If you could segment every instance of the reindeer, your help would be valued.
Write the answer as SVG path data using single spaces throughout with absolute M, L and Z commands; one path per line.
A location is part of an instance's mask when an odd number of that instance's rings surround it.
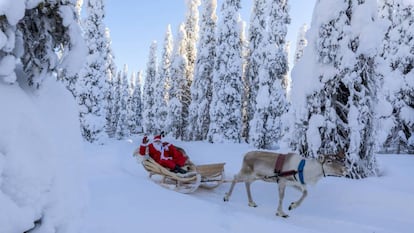
M 250 189 L 251 183 L 257 180 L 262 180 L 268 182 L 274 182 L 278 183 L 279 201 L 276 216 L 289 217 L 283 210 L 282 204 L 286 186 L 292 186 L 303 192 L 299 200 L 290 204 L 289 211 L 299 206 L 307 195 L 306 184 L 314 184 L 323 177 L 330 176 L 342 176 L 346 175 L 345 156 L 343 152 L 331 155 L 321 155 L 317 158 L 305 159 L 295 153 L 284 154 L 262 151 L 252 151 L 245 154 L 241 170 L 235 175 L 230 188 L 223 198 L 225 202 L 229 201 L 232 192 L 236 183 L 241 182 L 245 183 L 246 190 L 250 207 L 257 207 L 257 204 L 253 201 Z

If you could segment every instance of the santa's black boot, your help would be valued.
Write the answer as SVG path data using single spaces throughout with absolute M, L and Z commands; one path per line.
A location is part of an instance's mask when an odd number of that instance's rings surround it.
M 174 172 L 184 174 L 188 172 L 180 167 L 181 166 L 176 165 L 174 169 Z

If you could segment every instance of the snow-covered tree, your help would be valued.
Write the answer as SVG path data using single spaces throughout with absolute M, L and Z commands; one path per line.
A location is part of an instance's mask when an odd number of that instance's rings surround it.
M 267 71 L 268 67 L 267 63 L 268 61 L 266 48 L 267 49 L 269 42 L 266 28 L 268 15 L 267 13 L 268 7 L 266 0 L 255 0 L 250 20 L 249 35 L 249 46 L 247 58 L 246 78 L 247 84 L 247 96 L 246 98 L 248 103 L 247 108 L 248 113 L 247 118 L 247 125 L 245 128 L 246 132 L 244 134 L 248 141 L 258 148 L 263 148 L 267 146 L 268 142 L 266 138 L 266 131 L 265 122 L 268 117 L 268 112 L 267 110 L 270 104 L 268 97 L 268 93 L 270 93 L 270 78 Z
M 82 148 L 79 124 L 74 101 L 61 84 L 56 82 L 56 77 L 60 78 L 61 70 L 72 76 L 81 69 L 86 52 L 75 9 L 76 1 L 72 0 L 60 1 L 35 0 L 31 1 L 1 0 L 0 5 L 0 93 L 2 102 L 0 127 L 2 136 L 0 140 L 0 175 L 1 179 L 0 192 L 0 205 L 2 209 L 0 216 L 0 232 L 80 232 L 82 223 L 81 216 L 85 206 L 86 185 L 77 167 L 82 159 Z
M 306 47 L 307 43 L 306 34 L 306 30 L 307 32 L 308 28 L 307 24 L 303 24 L 299 30 L 297 38 L 296 47 L 294 57 L 294 64 L 296 64 L 301 57 L 302 57 L 304 48 Z
M 188 62 L 186 54 L 186 46 L 187 40 L 186 36 L 185 25 L 181 23 L 178 33 L 174 48 L 171 67 L 171 84 L 169 92 L 168 116 L 166 130 L 167 128 L 167 133 L 176 138 L 182 138 L 185 136 L 186 122 L 188 114 L 188 107 L 186 111 L 185 105 L 189 103 L 189 99 L 186 93 L 186 89 L 188 86 L 188 79 L 186 79 L 186 75 L 188 72 Z
M 242 136 L 243 140 L 247 142 L 248 133 L 249 127 L 250 129 L 249 122 L 249 112 L 250 84 L 248 80 L 247 79 L 247 75 L 246 71 L 248 62 L 248 57 L 249 49 L 248 51 L 249 43 L 247 39 L 247 32 L 246 27 L 247 29 L 247 23 L 239 17 L 240 38 L 242 45 L 242 81 L 243 85 L 242 102 Z
M 115 137 L 118 122 L 120 114 L 121 93 L 122 83 L 122 71 L 118 71 L 117 75 L 112 78 L 111 84 L 108 89 L 111 91 L 112 100 L 111 111 L 111 116 L 109 120 L 106 127 L 107 133 L 110 138 Z
M 378 108 L 381 112 L 379 113 L 381 128 L 386 134 L 379 134 L 379 143 L 382 149 L 398 153 L 405 152 L 414 152 L 414 69 L 414 50 L 412 49 L 414 46 L 414 16 L 413 12 L 414 8 L 414 3 L 401 0 L 381 0 L 381 17 L 389 23 L 389 27 L 386 33 L 386 37 L 384 41 L 384 50 L 382 54 L 384 61 L 384 65 L 382 71 L 384 82 L 381 93 L 385 96 L 382 96 L 383 101 Z
M 243 68 L 242 53 L 242 43 L 240 35 L 239 20 L 240 0 L 224 0 L 221 9 L 221 16 L 217 28 L 217 36 L 216 57 L 213 78 L 213 88 L 212 103 L 210 106 L 210 123 L 208 135 L 209 142 L 221 142 L 225 141 L 240 142 L 241 138 L 242 122 L 242 96 L 243 92 L 242 73 Z
M 122 73 L 121 82 L 120 94 L 119 111 L 119 116 L 116 129 L 116 138 L 118 139 L 122 139 L 129 136 L 130 132 L 128 127 L 129 111 L 130 113 L 129 105 L 131 96 L 130 94 L 129 85 L 130 81 L 128 77 L 128 66 L 124 64 L 124 68 Z
M 106 105 L 106 131 L 109 137 L 113 137 L 114 128 L 112 127 L 112 123 L 116 121 L 112 118 L 116 117 L 114 110 L 114 106 L 117 104 L 114 99 L 116 95 L 114 93 L 116 81 L 117 81 L 116 76 L 116 72 L 117 68 L 114 60 L 115 58 L 112 50 L 111 43 L 110 32 L 109 28 L 105 28 L 106 46 L 105 58 L 106 66 L 106 76 L 107 88 L 105 96 L 107 104 Z
M 212 84 L 215 53 L 215 49 L 216 45 L 215 41 L 215 33 L 217 17 L 216 14 L 217 0 L 202 0 L 202 14 L 200 24 L 200 32 L 197 47 L 198 53 L 195 64 L 194 78 L 191 87 L 191 103 L 189 108 L 188 135 L 188 140 L 206 140 L 210 121 L 210 117 L 209 113 L 212 95 Z
M 43 1 L 33 1 L 26 4 L 25 11 L 20 11 L 25 15 L 17 14 L 12 10 L 21 7 L 20 2 L 8 7 L 9 2 L 5 3 L 1 6 L 6 8 L 10 7 L 10 11 L 2 11 L 5 15 L 0 18 L 0 69 L 0 78 L 7 83 L 13 83 L 17 80 L 16 71 L 17 60 L 21 62 L 25 77 L 22 79 L 23 83 L 38 88 L 41 84 L 44 78 L 50 76 L 50 74 L 55 73 L 61 69 L 69 76 L 73 76 L 82 67 L 84 55 L 86 50 L 84 42 L 81 36 L 81 31 L 79 26 L 75 0 L 58 1 L 47 0 Z M 73 57 L 79 57 L 76 61 Z
M 270 105 L 269 109 L 270 117 L 265 125 L 268 130 L 268 137 L 270 141 L 269 147 L 272 144 L 280 144 L 280 139 L 287 129 L 287 125 L 283 118 L 289 108 L 289 104 L 287 98 L 287 92 L 290 86 L 290 79 L 288 73 L 289 69 L 288 62 L 289 43 L 286 42 L 287 28 L 290 23 L 289 5 L 287 0 L 280 0 L 276 1 L 270 1 L 270 7 L 268 28 L 269 38 L 269 49 L 267 49 L 268 65 L 269 66 L 268 70 L 271 81 L 271 91 L 269 95 Z
M 349 176 L 353 178 L 360 178 L 376 174 L 376 165 L 374 151 L 375 120 L 374 109 L 376 100 L 378 77 L 376 73 L 376 58 L 382 37 L 381 28 L 377 21 L 377 5 L 375 0 L 360 1 L 336 0 L 334 1 L 319 1 L 315 7 L 316 11 L 323 9 L 330 9 L 332 14 L 314 17 L 309 34 L 308 45 L 301 60 L 297 63 L 292 72 L 293 82 L 292 97 L 294 105 L 293 111 L 295 122 L 294 133 L 291 139 L 296 149 L 303 155 L 312 156 L 322 153 L 336 152 L 342 150 L 346 153 L 349 170 Z
M 140 70 L 135 77 L 135 74 L 132 79 L 134 82 L 132 96 L 131 100 L 130 117 L 130 123 L 131 121 L 130 130 L 131 134 L 135 134 L 143 132 L 142 131 L 142 108 L 141 91 L 141 87 L 142 73 Z
M 155 82 L 158 71 L 157 62 L 157 42 L 155 41 L 151 44 L 150 48 L 147 65 L 144 84 L 143 93 L 143 128 L 145 133 L 152 134 L 157 134 L 155 122 L 156 121 L 155 114 L 153 107 L 155 103 Z
M 251 15 L 249 27 L 248 32 L 248 37 L 249 45 L 246 56 L 247 58 L 245 75 L 246 85 L 245 83 L 246 93 L 246 98 L 247 104 L 246 109 L 247 113 L 246 118 L 246 124 L 244 127 L 243 137 L 244 137 L 249 141 L 250 122 L 253 118 L 255 112 L 256 106 L 256 98 L 259 86 L 259 74 L 260 66 L 263 65 L 264 58 L 263 55 L 263 48 L 260 48 L 266 36 L 267 11 L 268 9 L 267 0 L 254 0 L 254 3 Z
M 104 25 L 104 13 L 105 15 L 104 5 L 102 0 L 88 0 L 86 7 L 88 15 L 84 24 L 84 35 L 87 40 L 88 54 L 86 63 L 79 75 L 78 79 L 76 83 L 75 94 L 79 107 L 82 134 L 85 139 L 90 142 L 101 142 L 106 136 L 105 125 L 106 127 L 106 116 L 107 110 L 106 106 L 107 102 L 106 97 L 108 88 L 107 81 L 109 79 L 107 71 L 107 62 L 105 59 L 107 56 L 107 46 L 106 29 Z
M 117 81 L 118 80 L 116 75 L 115 75 L 107 82 L 108 86 L 106 100 L 107 101 L 106 124 L 106 132 L 110 138 L 114 136 L 115 129 L 114 131 L 113 123 L 115 122 L 114 118 L 116 117 L 116 113 L 114 111 L 116 110 L 115 105 L 117 105 L 116 101 L 115 103 L 115 99 L 116 97 L 115 92 Z
M 255 104 L 255 109 L 253 119 L 251 120 L 249 138 L 252 144 L 258 148 L 270 148 L 279 142 L 283 134 L 284 128 L 282 117 L 287 111 L 287 79 L 288 65 L 285 39 L 287 32 L 287 26 L 290 22 L 288 11 L 289 7 L 286 1 L 272 1 L 269 8 L 268 34 L 266 31 L 260 32 L 264 35 L 259 45 L 257 50 L 261 52 L 262 61 L 258 66 L 258 86 Z
M 186 0 L 187 10 L 185 23 L 186 37 L 186 54 L 188 62 L 188 75 L 187 73 L 188 84 L 191 85 L 192 79 L 193 81 L 194 68 L 197 55 L 197 51 L 196 46 L 198 40 L 199 28 L 199 13 L 198 8 L 200 5 L 200 0 Z M 188 90 L 189 91 L 190 86 Z
M 168 101 L 169 97 L 168 95 L 169 87 L 171 80 L 171 67 L 173 47 L 173 38 L 170 25 L 168 25 L 164 41 L 163 49 L 162 51 L 159 72 L 155 81 L 155 98 L 154 111 L 156 122 L 156 132 L 166 131 L 166 122 L 168 114 Z
M 62 81 L 65 85 L 67 89 L 71 92 L 74 97 L 76 96 L 75 90 L 76 86 L 76 83 L 79 77 L 79 73 L 77 72 L 72 75 L 68 74 L 66 70 L 61 70 L 59 74 L 58 75 L 58 80 Z M 82 14 L 83 0 L 77 0 L 76 5 L 75 3 L 76 15 L 77 23 L 82 27 L 83 25 Z M 85 48 L 85 52 L 87 50 L 86 46 Z M 86 58 L 86 53 L 85 56 Z

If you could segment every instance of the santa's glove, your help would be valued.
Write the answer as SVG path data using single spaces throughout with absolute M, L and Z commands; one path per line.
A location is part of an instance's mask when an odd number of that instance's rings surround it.
M 147 136 L 144 136 L 142 140 L 143 145 L 144 144 L 146 144 L 150 141 L 149 140 Z
M 139 161 L 141 163 L 149 159 L 151 157 L 147 154 L 145 155 L 136 156 L 137 161 Z

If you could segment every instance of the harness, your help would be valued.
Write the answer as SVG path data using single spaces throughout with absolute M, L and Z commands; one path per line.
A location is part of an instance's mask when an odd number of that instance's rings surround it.
M 298 169 L 299 179 L 301 183 L 301 184 L 305 184 L 303 174 L 303 172 L 306 161 L 305 159 L 302 159 L 299 164 Z
M 302 159 L 299 164 L 297 170 L 294 170 L 282 171 L 283 166 L 286 156 L 284 155 L 280 155 L 276 160 L 275 164 L 274 173 L 276 175 L 267 178 L 276 178 L 288 176 L 293 176 L 295 180 L 297 180 L 296 175 L 297 174 L 298 174 L 300 183 L 303 184 L 305 184 L 304 179 L 303 172 L 306 161 L 305 159 Z

